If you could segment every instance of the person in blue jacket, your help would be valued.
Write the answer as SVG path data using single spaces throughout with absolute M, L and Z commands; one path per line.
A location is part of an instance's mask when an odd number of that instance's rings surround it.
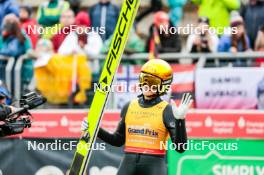
M 0 0 L 0 25 L 1 25 L 4 18 L 7 14 L 16 14 L 14 15 L 19 16 L 19 9 L 18 5 L 15 0 Z
M 19 24 L 19 20 L 14 14 L 10 14 L 4 17 L 3 23 L 1 27 L 0 44 L 0 55 L 18 58 L 20 56 L 26 53 L 27 50 L 31 48 L 31 42 L 25 33 L 25 32 L 20 29 Z
M 0 40 L 0 55 L 3 56 L 10 57 L 14 57 L 16 62 L 18 60 L 20 56 L 24 55 L 31 47 L 31 42 L 29 38 L 24 31 L 20 29 L 19 24 L 19 19 L 13 14 L 9 14 L 4 17 L 3 23 L 1 27 Z M 23 65 L 22 72 L 22 81 L 24 82 L 28 81 L 27 79 L 32 76 L 33 70 L 33 66 L 32 60 L 26 60 Z M 11 92 L 15 91 L 14 90 L 14 68 L 13 66 L 12 73 L 12 85 Z M 4 67 L 6 63 L 4 61 L 0 61 L 0 67 Z
M 89 9 L 89 14 L 91 19 L 92 25 L 92 27 L 101 29 L 100 31 L 104 29 L 106 31 L 104 32 L 100 32 L 101 37 L 103 41 L 106 41 L 113 33 L 115 29 L 116 24 L 119 16 L 119 11 L 120 11 L 119 7 L 118 7 L 110 2 L 110 0 L 100 0 L 98 3 L 91 7 L 90 11 Z
M 238 52 L 242 52 L 250 50 L 250 45 L 249 38 L 246 33 L 246 29 L 245 28 L 243 18 L 237 13 L 239 12 L 233 11 L 231 15 L 231 21 L 230 21 L 232 29 L 232 34 L 224 34 L 220 39 L 218 47 L 218 51 L 221 52 L 230 52 L 234 53 Z
M 245 30 L 244 22 L 242 18 L 237 11 L 233 11 L 231 15 L 231 34 L 225 34 L 220 38 L 218 48 L 218 52 L 227 52 L 234 53 L 241 52 L 245 52 L 250 50 L 250 43 L 249 38 L 246 33 L 246 28 Z M 220 64 L 222 65 L 226 65 L 226 63 L 232 62 L 233 64 L 233 66 L 239 67 L 244 66 L 248 65 L 247 64 L 245 59 L 238 58 L 237 57 L 235 61 L 231 60 L 220 60 Z

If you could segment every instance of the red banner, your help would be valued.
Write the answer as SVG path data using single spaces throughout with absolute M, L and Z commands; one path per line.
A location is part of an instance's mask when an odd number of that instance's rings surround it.
M 198 111 L 190 113 L 187 117 L 187 128 L 188 136 L 194 138 L 247 138 L 260 139 L 264 139 L 264 113 L 258 112 L 254 112 L 224 111 L 213 111 L 209 112 L 205 111 Z
M 189 138 L 245 138 L 264 139 L 264 112 L 242 111 L 193 111 L 188 114 L 187 119 L 187 130 Z M 82 120 L 87 116 L 87 112 L 83 110 L 43 110 L 39 111 L 33 111 L 34 121 L 31 128 L 25 130 L 25 131 L 21 136 L 25 138 L 78 138 L 80 135 L 80 128 Z M 119 112 L 115 111 L 109 111 L 104 114 L 104 117 L 101 126 L 106 129 L 112 132 L 116 129 L 119 119 Z
M 21 137 L 32 138 L 76 138 L 80 137 L 81 131 L 80 129 L 81 123 L 87 116 L 87 112 L 83 110 L 42 110 L 40 111 L 36 111 L 32 112 L 34 119 L 33 123 L 31 128 L 25 130 Z M 107 112 L 104 116 L 104 118 L 101 125 L 108 130 L 114 131 L 116 127 L 119 120 L 119 112 Z

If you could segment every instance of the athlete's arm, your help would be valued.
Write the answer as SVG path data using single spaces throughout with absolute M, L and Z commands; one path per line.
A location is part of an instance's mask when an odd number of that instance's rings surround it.
M 180 153 L 184 152 L 184 144 L 187 143 L 187 136 L 185 124 L 185 119 L 175 119 L 174 116 L 172 109 L 172 107 L 169 103 L 164 110 L 163 115 L 163 122 L 169 133 L 171 138 L 172 142 L 177 145 L 177 148 L 175 150 Z
M 125 141 L 125 115 L 126 115 L 129 104 L 128 102 L 122 109 L 121 112 L 121 121 L 120 121 L 116 130 L 113 134 L 112 134 L 101 128 L 100 128 L 98 133 L 98 137 L 107 143 L 111 144 L 109 145 L 120 147 L 124 145 Z

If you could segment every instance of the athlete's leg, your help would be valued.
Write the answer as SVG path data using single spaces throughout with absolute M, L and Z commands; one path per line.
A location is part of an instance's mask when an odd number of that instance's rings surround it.
M 136 175 L 167 175 L 167 166 L 163 157 L 154 156 L 146 155 L 142 155 L 140 159 L 139 163 L 137 163 L 137 167 L 136 168 L 137 170 Z
M 118 171 L 117 175 L 137 175 L 135 174 L 136 166 L 136 161 L 135 161 L 136 159 L 134 155 L 132 154 L 125 154 L 125 155 L 122 160 L 119 168 Z

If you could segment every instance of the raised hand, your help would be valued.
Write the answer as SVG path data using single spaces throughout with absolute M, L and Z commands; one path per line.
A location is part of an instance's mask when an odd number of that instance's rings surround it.
M 189 93 L 184 93 L 182 97 L 180 105 L 177 108 L 177 106 L 173 100 L 171 100 L 171 103 L 173 112 L 175 119 L 185 119 L 186 115 L 188 111 L 188 110 L 192 104 L 193 100 L 192 99 L 192 95 Z

